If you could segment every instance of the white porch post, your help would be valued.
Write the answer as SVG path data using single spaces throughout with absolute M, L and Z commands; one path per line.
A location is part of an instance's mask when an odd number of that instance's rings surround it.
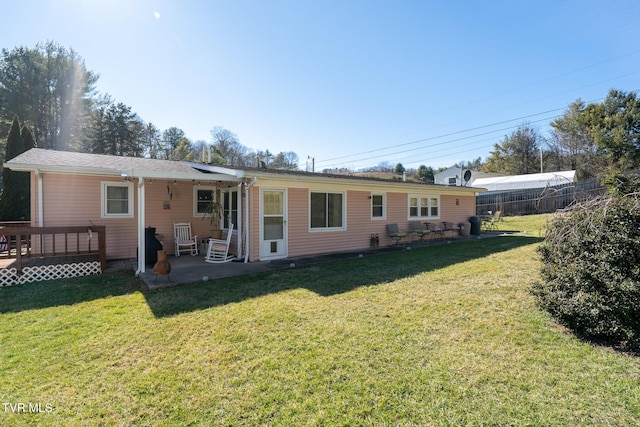
M 245 194 L 245 241 L 245 246 L 244 263 L 248 262 L 250 251 L 250 211 L 249 213 L 250 204 L 249 200 L 250 194 L 249 190 L 256 182 L 258 178 L 254 177 L 251 182 L 247 183 L 245 182 L 244 188 Z
M 238 250 L 237 259 L 243 259 L 242 242 L 242 234 L 244 230 L 244 225 L 242 222 L 243 218 L 242 209 L 242 202 L 243 194 L 242 189 L 243 183 L 241 180 L 238 184 L 237 203 L 237 220 L 238 224 L 233 224 L 236 228 L 237 232 L 237 244 Z
M 138 254 L 138 270 L 136 271 L 136 275 L 145 272 L 146 260 L 145 230 L 145 186 L 143 177 L 138 177 L 138 196 L 137 200 L 138 204 Z
M 38 215 L 38 227 L 44 227 L 44 217 L 43 219 L 44 212 L 43 203 L 44 199 L 43 194 L 43 178 L 41 174 L 39 169 L 35 169 L 35 174 L 37 181 L 37 193 Z M 41 253 L 45 253 L 45 239 L 43 235 L 40 235 L 40 249 Z
M 38 168 L 35 171 L 35 175 L 37 179 L 37 192 L 38 214 L 38 227 L 44 227 L 44 221 L 43 214 L 44 216 L 43 199 L 44 199 L 43 194 L 43 179 Z

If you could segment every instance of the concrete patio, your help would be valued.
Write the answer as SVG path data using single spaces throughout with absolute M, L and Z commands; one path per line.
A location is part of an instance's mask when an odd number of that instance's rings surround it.
M 138 276 L 147 286 L 151 290 L 183 284 L 204 281 L 208 281 L 223 278 L 244 275 L 249 275 L 263 272 L 283 267 L 267 261 L 245 263 L 241 261 L 232 261 L 218 264 L 206 263 L 203 254 L 194 256 L 182 255 L 180 257 L 170 256 L 166 257 L 171 266 L 171 271 L 169 275 L 156 275 L 153 270 L 153 266 L 147 266 L 146 271 Z
M 446 244 L 454 241 L 473 240 L 499 235 L 497 233 L 483 233 L 479 236 L 456 236 L 452 238 L 442 238 L 422 242 L 417 240 L 408 241 L 404 244 L 380 247 L 373 249 L 364 249 L 359 251 L 339 252 L 321 255 L 280 259 L 271 261 L 256 261 L 252 262 L 234 261 L 218 264 L 206 263 L 203 254 L 192 256 L 183 254 L 179 257 L 171 256 L 167 258 L 171 266 L 171 273 L 167 275 L 156 275 L 153 271 L 153 266 L 147 266 L 145 273 L 141 273 L 139 277 L 150 290 L 158 289 L 196 282 L 207 281 L 223 278 L 254 274 L 281 269 L 292 268 L 308 265 L 354 258 L 365 257 L 429 246 Z M 135 258 L 130 265 L 135 270 L 137 264 Z

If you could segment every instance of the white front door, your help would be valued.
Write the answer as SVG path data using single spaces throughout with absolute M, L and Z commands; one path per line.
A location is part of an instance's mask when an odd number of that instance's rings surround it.
M 286 190 L 279 190 L 261 189 L 261 228 L 260 259 L 268 259 L 283 258 L 287 256 L 287 245 Z

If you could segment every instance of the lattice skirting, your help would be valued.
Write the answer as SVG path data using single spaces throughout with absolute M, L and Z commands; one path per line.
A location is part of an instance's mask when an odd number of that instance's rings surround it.
M 86 262 L 66 264 L 58 264 L 37 266 L 23 267 L 22 275 L 18 275 L 16 268 L 10 268 L 0 269 L 0 286 L 3 287 L 39 281 L 78 277 L 102 273 L 101 266 L 99 261 L 93 261 L 91 262 Z

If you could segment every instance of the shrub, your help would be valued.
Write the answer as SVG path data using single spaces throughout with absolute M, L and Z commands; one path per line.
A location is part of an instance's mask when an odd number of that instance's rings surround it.
M 547 310 L 560 323 L 568 327 L 581 337 L 606 343 L 623 349 L 635 351 L 640 351 L 640 193 L 622 195 L 618 188 L 607 196 L 574 206 L 570 211 L 557 214 L 553 217 L 548 227 L 546 238 L 539 251 L 543 262 L 542 273 L 543 282 L 534 284 L 532 291 L 541 307 Z

